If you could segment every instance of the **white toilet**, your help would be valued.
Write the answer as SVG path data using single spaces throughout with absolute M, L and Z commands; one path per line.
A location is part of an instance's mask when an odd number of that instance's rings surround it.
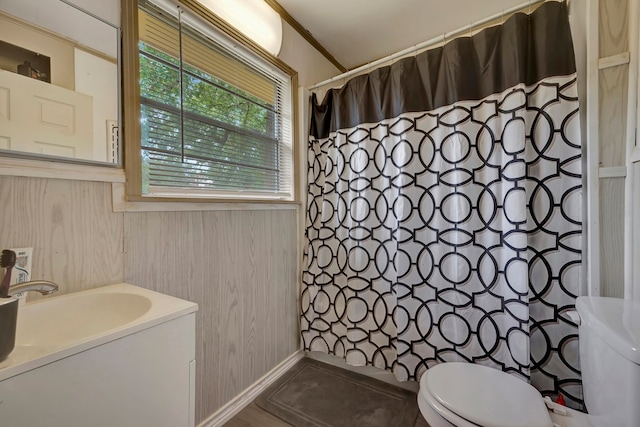
M 553 427 L 639 427 L 640 421 L 640 303 L 613 298 L 593 297 L 578 297 L 576 306 L 580 319 L 579 333 L 581 366 L 584 396 L 589 415 L 557 405 L 546 399 L 531 385 L 514 376 L 495 369 L 475 364 L 451 362 L 437 365 L 427 370 L 420 380 L 420 390 L 418 394 L 418 404 L 422 414 L 431 427 Z

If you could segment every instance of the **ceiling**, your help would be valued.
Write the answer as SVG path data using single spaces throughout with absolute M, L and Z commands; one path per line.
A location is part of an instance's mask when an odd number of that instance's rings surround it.
M 345 67 L 349 69 L 368 63 L 417 44 L 474 23 L 515 6 L 527 3 L 527 0 L 319 0 L 278 0 L 279 4 L 291 15 L 332 55 Z

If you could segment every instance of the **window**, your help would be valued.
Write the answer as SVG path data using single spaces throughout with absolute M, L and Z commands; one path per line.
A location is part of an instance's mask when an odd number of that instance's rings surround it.
M 238 43 L 189 10 L 168 4 L 139 0 L 137 13 L 138 25 L 137 61 L 139 66 L 140 132 L 138 183 L 141 197 L 293 200 L 293 134 L 292 75 L 280 69 L 249 50 L 237 47 Z

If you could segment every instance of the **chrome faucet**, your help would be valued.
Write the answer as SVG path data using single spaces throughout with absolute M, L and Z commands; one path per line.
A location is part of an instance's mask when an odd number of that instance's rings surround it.
M 17 284 L 10 287 L 8 292 L 9 296 L 16 296 L 19 298 L 26 292 L 33 291 L 38 292 L 43 295 L 49 295 L 57 291 L 58 291 L 58 285 L 52 282 L 44 280 L 35 280 Z

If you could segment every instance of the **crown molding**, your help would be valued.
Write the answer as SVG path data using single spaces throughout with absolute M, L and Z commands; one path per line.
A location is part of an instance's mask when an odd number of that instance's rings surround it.
M 264 0 L 271 7 L 290 25 L 308 42 L 324 56 L 330 62 L 343 73 L 349 71 L 312 36 L 310 32 L 308 31 L 293 17 L 275 0 Z

